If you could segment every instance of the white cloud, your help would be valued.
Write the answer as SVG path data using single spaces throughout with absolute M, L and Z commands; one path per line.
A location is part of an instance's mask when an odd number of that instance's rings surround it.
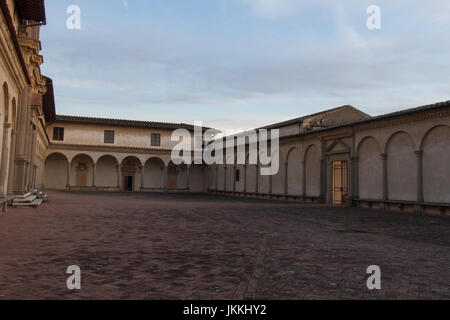
M 270 19 L 274 19 L 299 13 L 303 7 L 301 1 L 297 0 L 239 0 L 248 5 L 259 15 L 266 18 Z

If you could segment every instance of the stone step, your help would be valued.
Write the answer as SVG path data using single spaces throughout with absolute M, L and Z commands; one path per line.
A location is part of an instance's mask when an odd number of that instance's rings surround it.
M 14 204 L 19 203 L 31 203 L 38 197 L 34 195 L 31 195 L 24 199 L 20 198 L 18 198 L 14 199 Z
M 30 203 L 15 203 L 12 205 L 16 208 L 21 208 L 30 207 L 35 208 L 39 207 L 42 203 L 43 202 L 42 199 L 36 199 Z
M 33 194 L 30 192 L 27 193 L 23 195 L 15 196 L 15 199 L 25 199 Z

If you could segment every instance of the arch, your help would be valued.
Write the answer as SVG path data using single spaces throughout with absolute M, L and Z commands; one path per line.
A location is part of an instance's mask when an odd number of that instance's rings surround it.
M 146 162 L 144 166 L 144 188 L 155 189 L 164 189 L 164 171 L 165 165 L 164 161 L 160 158 L 156 157 L 150 157 Z
M 424 145 L 428 137 L 433 131 L 442 127 L 443 128 L 450 128 L 448 125 L 436 125 L 429 129 L 424 135 L 420 143 L 420 147 L 419 149 L 420 151 L 424 151 Z
M 3 99 L 3 122 L 5 123 L 9 122 L 9 92 L 7 83 L 5 82 L 3 85 L 2 89 Z
M 394 200 L 413 201 L 417 200 L 417 163 L 413 141 L 408 133 L 402 131 L 398 131 L 391 136 L 386 144 L 387 164 L 388 200 Z
M 131 192 L 140 190 L 142 183 L 142 176 L 141 172 L 142 166 L 141 160 L 135 156 L 126 156 L 122 161 L 120 165 L 121 167 L 121 177 L 119 178 L 122 184 L 124 191 L 129 191 Z
M 384 152 L 385 153 L 387 154 L 389 152 L 387 152 L 389 145 L 394 138 L 399 135 L 401 135 L 403 134 L 407 136 L 410 144 L 413 150 L 415 150 L 415 145 L 413 140 L 411 136 L 405 131 L 397 131 L 391 135 L 388 139 L 385 145 Z
M 427 131 L 422 140 L 420 149 L 423 153 L 422 157 L 423 169 L 423 194 L 425 202 L 442 203 L 450 203 L 450 180 L 448 176 L 449 172 L 450 154 L 450 127 L 445 125 L 438 125 Z
M 359 197 L 363 199 L 372 199 L 377 200 L 382 199 L 383 195 L 382 176 L 383 172 L 382 169 L 381 148 L 379 143 L 373 136 L 368 136 L 360 141 L 357 149 L 358 165 L 358 175 Z
M 306 196 L 315 197 L 320 196 L 320 153 L 318 148 L 314 143 L 308 146 L 305 152 L 305 170 L 306 174 L 305 181 L 306 179 L 305 192 Z
M 294 147 L 288 151 L 286 158 L 287 171 L 286 175 L 287 179 L 287 191 L 288 195 L 301 195 L 303 191 L 302 188 L 302 182 L 303 176 L 302 178 L 303 173 L 301 159 L 301 154 L 298 148 Z
M 87 154 L 82 153 L 74 156 L 70 162 L 71 169 L 71 173 L 70 178 L 71 176 L 70 186 L 79 187 L 90 187 L 94 186 L 94 161 L 92 157 Z
M 45 160 L 44 167 L 44 185 L 46 189 L 62 190 L 66 189 L 68 183 L 67 178 L 68 167 L 69 165 L 68 159 L 63 153 L 55 152 L 48 155 Z
M 296 152 L 300 153 L 299 152 L 299 149 L 298 148 L 294 146 L 295 147 L 291 147 L 286 154 L 286 157 L 285 162 L 287 163 L 289 158 L 291 154 L 291 153 Z
M 381 151 L 381 144 L 379 142 L 375 137 L 371 136 L 367 136 L 360 140 L 360 141 L 358 145 L 356 151 L 357 149 L 356 153 L 359 157 L 361 145 L 367 141 L 365 140 L 372 139 L 373 139 L 376 144 L 378 151 L 379 149 L 379 154 L 383 153 Z
M 97 187 L 108 188 L 113 188 L 117 187 L 118 183 L 118 172 L 117 167 L 119 163 L 118 159 L 115 156 L 107 154 L 109 155 L 103 155 L 97 160 L 96 165 L 96 179 L 95 183 Z

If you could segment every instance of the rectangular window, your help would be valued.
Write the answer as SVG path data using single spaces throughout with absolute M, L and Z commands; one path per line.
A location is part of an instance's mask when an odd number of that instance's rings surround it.
M 235 175 L 236 182 L 239 182 L 240 180 L 240 171 L 241 170 L 237 169 L 236 168 Z
M 152 134 L 151 135 L 151 146 L 160 146 L 161 144 L 161 135 L 158 133 L 154 133 Z
M 53 140 L 58 141 L 63 141 L 64 139 L 64 128 L 58 127 L 54 127 L 53 132 Z
M 110 144 L 114 144 L 114 142 L 115 132 L 110 130 L 105 130 L 104 133 L 104 143 Z

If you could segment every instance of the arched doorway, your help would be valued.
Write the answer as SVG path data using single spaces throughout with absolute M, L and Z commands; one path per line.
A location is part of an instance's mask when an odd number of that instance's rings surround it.
M 144 181 L 143 186 L 147 189 L 155 189 L 160 190 L 164 189 L 164 171 L 165 165 L 162 159 L 156 157 L 152 157 L 145 163 L 144 172 Z
M 71 166 L 71 173 L 72 180 L 70 185 L 76 187 L 81 188 L 90 187 L 94 186 L 94 163 L 93 159 L 89 156 L 85 154 L 79 154 L 72 159 Z
M 118 167 L 118 161 L 114 156 L 108 155 L 104 155 L 98 159 L 96 166 L 96 179 L 95 183 L 97 188 L 114 188 L 118 187 L 118 175 L 117 171 Z
M 139 159 L 133 156 L 129 156 L 123 160 L 121 165 L 122 179 L 122 191 L 132 192 L 140 189 L 139 185 L 140 181 L 140 174 L 142 167 L 141 163 Z
M 68 179 L 68 159 L 63 154 L 59 153 L 53 153 L 46 158 L 44 166 L 44 185 L 46 189 L 61 190 L 65 190 L 69 183 L 67 179 Z

